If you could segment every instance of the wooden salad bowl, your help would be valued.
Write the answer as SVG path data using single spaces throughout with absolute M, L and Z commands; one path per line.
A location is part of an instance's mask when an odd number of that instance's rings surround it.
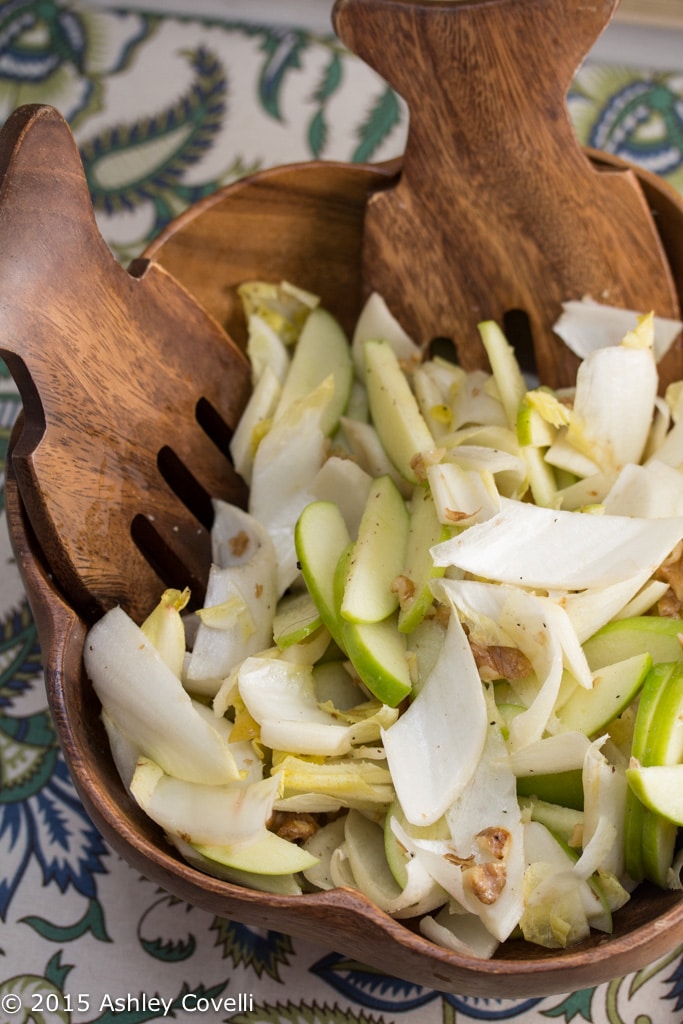
M 119 603 L 139 622 L 156 603 L 163 586 L 202 586 L 208 570 L 211 496 L 243 503 L 247 491 L 224 453 L 249 392 L 249 367 L 243 352 L 245 326 L 236 287 L 247 279 L 288 280 L 315 293 L 350 332 L 367 293 L 378 289 L 415 339 L 453 338 L 463 366 L 485 366 L 475 322 L 522 310 L 540 378 L 553 386 L 572 381 L 577 362 L 550 331 L 564 300 L 590 295 L 626 307 L 679 317 L 683 284 L 683 202 L 662 181 L 603 154 L 583 151 L 574 140 L 564 103 L 572 75 L 613 12 L 615 0 L 437 0 L 338 0 L 334 17 L 339 36 L 405 96 L 412 116 L 405 155 L 389 165 L 311 163 L 271 169 L 228 187 L 195 205 L 168 227 L 127 271 L 115 262 L 97 229 L 75 141 L 61 116 L 49 106 L 20 107 L 0 135 L 0 350 L 20 387 L 24 410 L 13 434 L 7 470 L 6 501 L 11 538 L 38 628 L 50 706 L 74 784 L 90 816 L 114 850 L 139 871 L 171 893 L 214 914 L 318 941 L 384 972 L 439 990 L 490 998 L 538 996 L 586 988 L 644 966 L 683 942 L 683 895 L 643 885 L 615 916 L 615 931 L 560 952 L 510 940 L 487 962 L 440 948 L 348 888 L 293 897 L 260 893 L 206 876 L 183 861 L 128 794 L 115 769 L 82 657 L 87 629 L 103 611 Z M 660 368 L 663 381 L 683 376 L 680 338 Z

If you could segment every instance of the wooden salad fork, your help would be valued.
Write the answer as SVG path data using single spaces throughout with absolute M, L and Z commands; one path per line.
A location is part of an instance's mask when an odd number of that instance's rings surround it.
M 211 498 L 245 501 L 245 487 L 226 457 L 227 445 L 251 386 L 247 358 L 186 290 L 158 265 L 142 259 L 126 271 L 115 259 L 97 228 L 78 150 L 65 120 L 50 106 L 21 107 L 5 124 L 0 144 L 0 350 L 18 384 L 23 402 L 23 429 L 12 451 L 12 466 L 31 527 L 60 587 L 87 619 L 118 602 L 138 619 L 150 610 L 163 578 L 203 593 L 210 548 Z
M 573 76 L 611 17 L 619 0 L 422 0 L 337 0 L 332 18 L 342 41 L 389 82 L 408 104 L 409 128 L 401 172 L 396 183 L 370 197 L 365 215 L 362 270 L 366 289 L 378 289 L 409 333 L 424 344 L 439 336 L 453 339 L 461 364 L 472 369 L 483 364 L 475 324 L 485 318 L 505 323 L 520 345 L 529 333 L 539 378 L 550 386 L 568 385 L 575 379 L 577 360 L 552 332 L 564 301 L 588 296 L 600 302 L 674 318 L 680 316 L 679 299 L 664 249 L 633 170 L 592 164 L 575 137 L 565 102 Z

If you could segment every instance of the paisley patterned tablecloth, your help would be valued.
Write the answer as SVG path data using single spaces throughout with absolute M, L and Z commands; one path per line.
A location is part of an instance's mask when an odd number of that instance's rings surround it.
M 88 820 L 70 783 L 46 706 L 36 632 L 11 555 L 0 491 L 0 1022 L 114 1022 L 225 1020 L 284 1024 L 500 1021 L 670 1022 L 683 1020 L 683 962 L 680 949 L 644 970 L 599 987 L 541 999 L 499 1001 L 445 995 L 383 976 L 334 953 L 268 930 L 250 928 L 186 906 L 145 880 L 112 853 Z M 405 136 L 405 111 L 395 95 L 328 33 L 319 34 L 298 26 L 249 23 L 249 5 L 224 0 L 221 17 L 204 15 L 188 0 L 185 15 L 133 8 L 59 4 L 53 0 L 8 0 L 0 5 L 0 121 L 22 102 L 46 101 L 59 108 L 71 124 L 80 147 L 100 228 L 116 255 L 126 264 L 170 218 L 206 193 L 260 167 L 314 157 L 377 161 L 400 153 Z M 680 67 L 654 72 L 585 62 L 570 92 L 570 110 L 581 140 L 649 166 L 683 190 L 683 50 Z M 0 461 L 20 402 L 8 372 L 0 366 Z

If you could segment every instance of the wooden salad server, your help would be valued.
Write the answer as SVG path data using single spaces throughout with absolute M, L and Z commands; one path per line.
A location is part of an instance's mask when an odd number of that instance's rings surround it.
M 483 365 L 476 324 L 491 318 L 505 324 L 512 339 L 522 346 L 528 325 L 540 380 L 551 386 L 573 384 L 578 360 L 551 332 L 564 301 L 588 296 L 600 302 L 677 319 L 680 311 L 675 284 L 654 223 L 633 170 L 594 166 L 576 140 L 565 103 L 573 76 L 611 17 L 617 0 L 337 0 L 333 14 L 335 29 L 344 43 L 382 76 L 406 101 L 409 113 L 408 137 L 398 181 L 369 199 L 364 223 L 363 272 L 365 288 L 380 291 L 404 327 L 423 345 L 440 336 L 453 340 L 463 367 Z M 680 349 L 671 371 L 681 376 Z
M 114 258 L 97 227 L 77 146 L 65 121 L 52 107 L 21 107 L 6 123 L 0 139 L 0 352 L 19 386 L 24 408 L 24 428 L 12 452 L 12 466 L 31 527 L 61 589 L 87 618 L 118 602 L 137 618 L 150 611 L 160 594 L 160 577 L 203 594 L 210 549 L 211 497 L 244 502 L 245 488 L 224 453 L 251 386 L 248 360 L 211 316 L 160 266 L 141 259 L 127 272 Z

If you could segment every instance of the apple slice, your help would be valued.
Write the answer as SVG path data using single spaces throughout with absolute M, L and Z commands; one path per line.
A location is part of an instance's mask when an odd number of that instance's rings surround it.
M 250 843 L 223 845 L 195 844 L 195 848 L 199 854 L 226 867 L 261 875 L 288 875 L 309 869 L 317 863 L 317 858 L 304 849 L 272 832 L 266 830 L 261 837 Z
M 425 826 L 414 825 L 410 823 L 403 812 L 398 799 L 392 802 L 386 816 L 384 826 L 384 846 L 387 863 L 392 874 L 401 889 L 405 888 L 408 880 L 407 865 L 410 855 L 398 838 L 394 831 L 393 824 L 394 819 L 400 826 L 410 837 L 418 839 L 441 840 L 450 838 L 448 826 L 444 818 L 440 818 L 434 824 Z
M 300 643 L 313 634 L 322 624 L 322 619 L 317 606 L 307 590 L 286 595 L 279 601 L 273 621 L 273 637 L 277 646 L 281 649 L 285 649 L 293 645 Z
M 389 458 L 404 478 L 412 483 L 419 482 L 413 462 L 417 457 L 434 449 L 436 445 L 432 435 L 419 409 L 418 403 L 402 370 L 397 356 L 389 343 L 381 341 L 367 341 L 364 348 L 365 352 L 366 384 L 371 415 L 376 431 Z
M 334 396 L 324 414 L 321 426 L 326 435 L 333 433 L 348 402 L 353 378 L 353 368 L 350 345 L 345 333 L 335 318 L 321 306 L 309 313 L 296 345 L 290 366 L 283 382 L 281 395 L 275 414 L 276 419 L 292 404 L 312 392 L 331 373 L 334 380 Z
M 407 648 L 405 636 L 398 631 L 397 612 L 380 621 L 372 623 L 362 623 L 352 622 L 339 615 L 337 621 L 341 634 L 341 644 L 363 684 L 380 702 L 396 708 L 412 689 Z M 344 584 L 353 547 L 350 543 L 340 558 L 334 577 L 334 599 L 336 609 L 341 608 Z
M 558 429 L 546 420 L 526 395 L 520 402 L 516 422 L 516 428 L 517 440 L 521 446 L 548 447 L 555 441 Z
M 646 651 L 651 655 L 653 663 L 683 661 L 683 648 L 679 639 L 683 634 L 683 623 L 678 619 L 654 616 L 636 616 L 631 618 L 613 621 L 604 626 L 582 645 L 590 667 L 594 671 L 616 662 Z
M 594 676 L 592 689 L 588 690 L 578 686 L 571 697 L 557 713 L 557 717 L 564 730 L 577 730 L 589 737 L 595 736 L 620 714 L 634 700 L 644 681 L 651 667 L 652 661 L 650 654 L 646 652 L 631 657 L 600 669 Z
M 435 566 L 429 550 L 433 545 L 449 538 L 450 530 L 439 521 L 433 497 L 429 487 L 417 487 L 414 492 L 409 505 L 410 520 L 406 544 L 405 562 L 400 577 L 406 581 L 405 594 L 399 593 L 400 606 L 398 628 L 402 633 L 412 633 L 422 621 L 433 601 L 433 595 L 430 588 L 430 581 L 445 574 L 445 568 Z
M 398 596 L 392 584 L 403 568 L 410 520 L 404 500 L 390 476 L 386 475 L 375 480 L 369 494 L 359 527 L 357 540 L 354 544 L 343 585 L 343 594 L 341 602 L 341 616 L 350 621 L 360 623 L 376 623 L 390 616 L 398 608 Z
M 624 838 L 624 851 L 626 872 L 636 882 L 646 877 L 660 885 L 672 861 L 676 837 L 675 826 L 650 810 L 637 796 L 633 786 L 629 786 L 626 802 Z M 669 747 L 670 737 L 678 735 L 670 717 L 668 728 L 659 716 L 659 705 L 674 676 L 679 676 L 677 663 L 662 663 L 654 666 L 648 674 L 641 690 L 634 727 L 631 752 L 634 762 L 644 767 L 659 763 L 653 759 L 665 755 Z M 672 756 L 678 744 L 671 741 Z M 670 715 L 673 701 L 666 701 Z
M 300 515 L 295 528 L 295 545 L 297 557 L 307 589 L 319 612 L 323 623 L 340 649 L 345 650 L 335 596 L 335 573 L 341 556 L 352 541 L 340 509 L 333 502 L 317 501 L 309 504 Z
M 645 807 L 668 822 L 683 826 L 683 763 L 673 765 L 657 765 L 647 766 L 633 765 L 626 769 L 626 776 L 632 790 Z
M 655 677 L 659 679 L 656 696 L 650 709 L 646 711 L 648 725 L 645 745 L 640 758 L 634 754 L 642 766 L 678 766 L 683 758 L 683 671 L 678 664 L 657 666 Z M 645 807 L 641 823 L 641 845 L 644 876 L 664 888 L 667 883 L 667 876 L 673 860 L 677 836 L 677 829 L 671 814 L 662 814 L 646 800 L 641 800 Z M 675 791 L 670 794 L 669 800 L 676 801 Z M 638 789 L 631 786 L 637 797 Z
M 576 810 L 583 810 L 584 799 L 581 768 L 549 774 L 537 774 L 517 778 L 517 793 L 519 797 L 525 797 L 534 798 Z

